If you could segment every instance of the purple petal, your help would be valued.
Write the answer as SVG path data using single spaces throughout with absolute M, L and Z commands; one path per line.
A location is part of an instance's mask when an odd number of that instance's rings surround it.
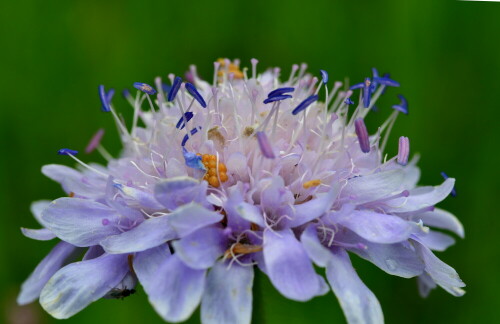
M 52 164 L 50 165 L 46 165 L 42 167 L 42 173 L 51 179 L 61 184 L 65 192 L 69 194 L 71 192 L 79 196 L 97 199 L 102 197 L 105 189 L 106 182 L 101 180 L 89 179 L 79 172 L 66 166 L 60 165 Z
M 316 264 L 321 267 L 326 267 L 331 257 L 331 251 L 321 244 L 318 237 L 317 232 L 316 225 L 312 224 L 311 223 L 301 235 L 301 241 L 308 255 L 312 261 Z
M 47 282 L 68 260 L 76 257 L 75 253 L 79 250 L 74 246 L 63 241 L 58 243 L 44 259 L 39 263 L 35 269 L 21 286 L 21 291 L 17 298 L 17 304 L 24 305 L 30 303 L 39 298 L 40 293 Z
M 49 230 L 44 228 L 42 229 L 35 229 L 21 228 L 23 235 L 29 238 L 36 240 L 45 241 L 53 239 L 57 236 L 54 234 Z
M 416 231 L 416 227 L 410 222 L 402 219 L 396 216 L 381 214 L 372 211 L 364 210 L 342 211 L 331 214 L 330 219 L 336 223 L 344 226 L 350 229 L 357 234 L 371 242 L 378 243 L 383 243 L 387 244 L 400 242 L 408 239 L 411 234 Z
M 205 270 L 196 270 L 188 267 L 174 254 L 163 262 L 156 272 L 156 284 L 151 287 L 147 292 L 149 296 L 149 300 L 160 316 L 165 320 L 171 322 L 180 322 L 189 318 L 200 302 L 205 284 Z
M 193 178 L 187 177 L 178 177 L 174 178 L 168 179 L 157 184 L 155 188 L 155 199 L 169 209 L 173 210 L 182 205 L 192 202 L 196 202 L 202 204 L 206 204 L 206 197 L 207 183 L 204 181 L 201 182 Z
M 415 247 L 420 256 L 425 264 L 425 271 L 433 280 L 436 283 L 451 294 L 455 296 L 461 296 L 466 292 L 461 288 L 466 286 L 459 277 L 458 273 L 451 267 L 443 262 L 433 254 L 429 248 L 422 244 L 416 241 Z
M 195 203 L 191 203 L 178 208 L 171 214 L 167 215 L 170 225 L 175 231 L 179 237 L 184 237 L 194 232 L 203 227 L 214 224 L 221 221 L 223 217 L 223 215 L 219 213 L 211 211 Z
M 222 229 L 214 227 L 205 227 L 179 240 L 172 242 L 173 247 L 177 255 L 185 264 L 194 269 L 206 269 L 212 266 L 219 257 L 223 255 L 228 246 L 228 242 L 226 237 L 223 233 Z
M 439 251 L 445 251 L 449 247 L 455 243 L 455 240 L 451 236 L 435 231 L 430 231 L 426 233 L 422 233 L 414 234 L 418 237 L 419 241 L 432 250 Z
M 235 323 L 242 324 L 249 324 L 251 320 L 252 310 L 252 290 L 254 275 L 253 267 L 243 267 L 235 264 L 228 268 L 224 262 L 218 261 L 210 271 L 207 277 L 205 289 L 202 300 L 201 307 L 201 315 L 202 323 L 207 324 L 231 324 Z
M 348 255 L 344 250 L 338 248 L 334 248 L 332 257 L 326 269 L 326 275 L 334 293 L 339 300 L 344 313 L 349 323 L 370 323 L 374 324 L 378 323 L 383 324 L 384 320 L 380 304 L 375 296 L 360 279 L 352 265 Z
M 143 207 L 153 210 L 161 210 L 165 207 L 157 201 L 152 193 L 151 193 L 135 188 L 116 183 L 115 182 L 114 187 L 117 188 L 122 193 L 128 197 L 132 198 L 139 204 Z
M 235 208 L 235 209 L 240 217 L 248 221 L 256 224 L 262 227 L 264 227 L 265 226 L 264 217 L 260 209 L 256 206 L 245 202 L 240 202 Z
M 146 220 L 134 228 L 126 232 L 116 235 L 109 236 L 100 242 L 100 244 L 105 250 L 108 253 L 114 254 L 127 253 L 142 251 L 158 246 L 169 240 L 171 240 L 177 237 L 176 233 L 169 224 L 169 217 L 174 214 L 170 214 L 164 216 L 152 217 Z
M 103 204 L 89 200 L 76 198 L 59 198 L 51 203 L 42 213 L 42 219 L 45 226 L 61 239 L 76 246 L 84 247 L 93 245 L 97 245 L 100 241 L 108 236 L 120 233 L 120 231 L 116 225 L 120 219 L 120 215 L 113 209 Z
M 340 184 L 336 184 L 326 193 L 322 194 L 318 194 L 316 198 L 302 204 L 296 205 L 294 206 L 295 210 L 295 215 L 293 219 L 289 222 L 289 227 L 294 227 L 302 225 L 321 216 L 326 212 L 331 209 L 335 201 L 340 193 Z
M 133 267 L 135 272 L 146 292 L 148 292 L 156 286 L 158 281 L 156 274 L 160 266 L 169 258 L 171 254 L 169 248 L 167 244 L 163 244 L 156 247 L 145 251 L 136 253 L 133 262 Z
M 34 217 L 40 225 L 44 226 L 41 217 L 43 210 L 49 206 L 51 201 L 49 200 L 39 200 L 41 201 L 36 201 L 31 204 L 30 209 Z
M 316 296 L 325 294 L 323 278 L 316 273 L 303 246 L 295 237 L 293 233 L 289 228 L 284 230 L 275 232 L 269 231 L 264 231 L 264 258 L 269 277 L 276 289 L 286 297 L 293 300 L 302 301 L 306 301 Z
M 128 271 L 127 255 L 107 255 L 105 254 L 97 258 L 70 264 L 59 270 L 47 283 L 43 289 L 40 296 L 40 304 L 49 314 L 58 319 L 63 319 L 68 318 L 77 313 L 86 307 L 91 303 L 104 296 L 109 290 L 120 282 Z
M 444 210 L 436 208 L 435 211 L 418 214 L 412 218 L 417 221 L 420 220 L 427 226 L 431 226 L 442 229 L 449 230 L 456 234 L 462 238 L 464 237 L 464 230 L 463 226 L 459 220 L 452 214 Z

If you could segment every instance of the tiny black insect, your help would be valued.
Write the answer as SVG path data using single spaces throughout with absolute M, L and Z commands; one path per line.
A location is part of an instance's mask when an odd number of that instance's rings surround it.
M 124 289 L 116 288 L 111 289 L 107 294 L 106 297 L 110 298 L 119 299 L 123 299 L 135 293 L 137 291 L 134 289 L 128 289 L 125 287 Z

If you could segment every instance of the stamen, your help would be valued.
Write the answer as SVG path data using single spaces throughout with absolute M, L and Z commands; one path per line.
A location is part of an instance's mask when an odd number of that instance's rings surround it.
M 243 254 L 248 254 L 262 251 L 263 247 L 259 245 L 252 245 L 239 243 L 235 243 L 231 245 L 231 246 L 224 254 L 224 258 L 227 259 L 234 255 Z
M 196 169 L 206 171 L 206 169 L 203 163 L 202 162 L 202 156 L 188 151 L 184 148 L 183 149 L 183 154 L 185 161 L 186 166 Z
M 399 146 L 397 159 L 397 163 L 404 166 L 407 165 L 408 161 L 410 146 L 409 140 L 408 137 L 401 136 L 399 139 Z
M 167 100 L 170 102 L 172 102 L 175 98 L 180 88 L 182 82 L 182 78 L 178 76 L 176 77 L 175 77 L 172 87 L 168 94 Z
M 347 105 L 354 105 L 354 101 L 349 97 L 350 98 L 348 98 L 343 102 Z
M 312 187 L 316 187 L 320 185 L 321 184 L 321 180 L 319 179 L 316 179 L 308 181 L 302 184 L 304 189 L 308 189 Z
M 355 131 L 357 135 L 359 142 L 361 150 L 364 153 L 369 153 L 370 151 L 370 146 L 368 133 L 363 118 L 359 118 L 355 120 Z
M 373 69 L 372 67 L 372 81 L 373 79 L 372 86 L 372 90 L 375 90 L 377 88 L 378 84 L 376 79 L 380 77 L 379 74 L 378 70 L 374 67 Z
M 264 157 L 271 159 L 275 159 L 275 155 L 271 146 L 265 133 L 261 131 L 260 131 L 256 133 L 256 135 L 260 149 Z
M 193 96 L 193 98 L 197 100 L 204 109 L 205 107 L 206 109 L 207 105 L 205 101 L 194 85 L 188 82 L 185 85 L 186 90 Z
M 400 94 L 396 96 L 400 99 L 401 103 L 398 105 L 393 105 L 392 108 L 403 113 L 408 115 L 409 111 L 408 108 L 408 103 L 406 99 L 403 95 Z
M 379 83 L 383 85 L 395 87 L 399 87 L 400 86 L 399 82 L 396 81 L 391 79 L 388 77 L 375 77 L 373 78 L 374 82 L 375 82 Z
M 61 149 L 58 152 L 59 155 L 77 155 L 79 152 L 78 151 L 65 148 Z
M 181 145 L 183 147 L 184 147 L 189 138 L 189 136 L 190 135 L 186 134 L 183 139 Z M 192 135 L 196 134 L 201 128 L 202 127 L 196 127 L 198 128 L 193 128 L 189 133 Z
M 105 90 L 104 85 L 99 85 L 98 88 L 100 100 L 102 105 L 101 109 L 105 112 L 110 112 L 111 110 L 110 105 L 110 101 L 108 101 L 108 94 L 106 94 Z M 111 98 L 114 93 L 114 89 L 111 95 L 111 96 Z
M 275 95 L 277 96 L 270 97 L 264 100 L 263 103 L 266 104 L 277 101 L 279 101 L 291 98 L 293 97 L 290 95 Z
M 151 86 L 145 83 L 137 82 L 136 81 L 133 85 L 135 88 L 147 94 L 152 95 L 156 94 L 156 90 Z
M 89 154 L 90 153 L 96 149 L 98 147 L 103 136 L 105 131 L 102 128 L 98 130 L 91 139 L 85 150 L 85 153 Z
M 322 80 L 323 84 L 327 84 L 329 78 L 328 73 L 324 70 L 320 70 L 321 76 L 322 76 Z
M 272 91 L 268 94 L 268 98 L 272 98 L 271 97 L 284 95 L 285 93 L 292 92 L 295 90 L 293 87 L 282 87 L 284 88 L 279 88 Z
M 371 83 L 370 78 L 365 78 L 364 86 L 363 91 L 363 103 L 365 108 L 367 108 L 370 106 L 371 94 L 372 89 L 371 88 Z
M 304 110 L 314 102 L 318 100 L 318 95 L 311 95 L 299 104 L 292 112 L 293 115 L 297 115 L 299 113 Z
M 193 113 L 188 111 L 188 112 L 185 113 L 183 117 L 180 118 L 176 125 L 176 128 L 181 130 L 185 127 L 187 122 L 188 122 L 192 119 L 194 115 Z
M 292 68 L 289 78 L 287 82 L 287 84 L 292 84 L 293 78 L 295 75 L 295 74 L 299 68 L 300 67 L 296 64 L 294 64 L 293 63 Z
M 217 83 L 217 78 L 220 66 L 221 65 L 220 62 L 216 61 L 215 63 L 214 61 L 214 69 L 213 82 L 213 86 L 215 87 Z
M 252 79 L 256 79 L 256 71 L 257 65 L 259 61 L 257 59 L 253 58 L 251 59 L 252 69 Z
M 456 197 L 456 194 L 457 196 L 456 190 L 454 186 L 450 194 L 452 197 Z M 444 172 L 441 172 L 442 177 L 446 180 L 447 179 L 450 177 Z

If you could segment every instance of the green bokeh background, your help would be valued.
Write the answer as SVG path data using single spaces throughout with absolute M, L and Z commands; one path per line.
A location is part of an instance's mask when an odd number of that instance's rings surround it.
M 466 227 L 466 238 L 439 256 L 456 269 L 468 286 L 465 297 L 455 298 L 438 288 L 425 300 L 418 296 L 415 281 L 389 276 L 370 264 L 353 259 L 360 276 L 380 299 L 387 323 L 500 323 L 499 309 L 500 273 L 498 235 L 500 225 L 496 202 L 500 198 L 498 140 L 500 48 L 500 3 L 445 0 L 271 1 L 120 1 L 39 1 L 19 0 L 0 3 L 0 90 L 2 94 L 0 126 L 1 157 L 0 162 L 0 203 L 3 219 L 0 228 L 0 322 L 55 323 L 37 304 L 20 308 L 13 303 L 19 286 L 54 243 L 32 241 L 22 236 L 18 227 L 37 227 L 29 211 L 30 201 L 63 195 L 60 188 L 40 173 L 41 165 L 51 163 L 72 164 L 70 160 L 55 154 L 60 147 L 83 149 L 92 134 L 101 126 L 109 129 L 103 143 L 115 154 L 119 152 L 119 143 L 110 116 L 100 112 L 96 86 L 101 83 L 120 90 L 136 81 L 151 82 L 156 75 L 183 74 L 190 64 L 197 64 L 201 75 L 210 78 L 214 59 L 221 57 L 240 58 L 245 66 L 253 56 L 260 60 L 260 67 L 281 66 L 284 74 L 288 74 L 293 63 L 308 62 L 313 74 L 321 68 L 329 71 L 331 80 L 348 76 L 357 83 L 369 74 L 372 66 L 391 73 L 403 86 L 397 90 L 390 90 L 380 105 L 380 112 L 367 120 L 372 130 L 388 114 L 398 92 L 404 93 L 410 102 L 410 116 L 400 116 L 389 144 L 394 153 L 399 135 L 410 136 L 413 153 L 421 152 L 422 184 L 438 184 L 442 169 L 457 179 L 458 198 L 448 199 L 440 206 L 454 212 Z M 265 277 L 257 276 L 255 323 L 344 323 L 344 319 L 333 293 L 303 304 L 287 300 L 276 292 Z M 162 323 L 147 301 L 143 290 L 124 301 L 107 300 L 96 302 L 66 323 Z M 122 111 L 131 111 L 118 94 L 115 103 Z M 188 323 L 199 323 L 197 312 Z M 93 155 L 84 160 L 100 160 L 99 156 Z

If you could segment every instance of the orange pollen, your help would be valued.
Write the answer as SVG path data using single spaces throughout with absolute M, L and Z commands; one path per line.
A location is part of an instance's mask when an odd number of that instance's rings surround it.
M 70 197 L 74 197 L 75 195 L 75 193 L 73 192 L 71 192 L 67 195 Z
M 304 189 L 310 189 L 308 188 L 319 186 L 321 184 L 321 180 L 319 179 L 315 179 L 313 180 L 308 181 L 302 184 Z
M 244 74 L 243 73 L 238 66 L 232 63 L 229 63 L 229 67 L 227 68 L 228 72 L 227 70 L 228 73 L 233 73 L 235 79 L 242 79 L 244 78 Z M 217 60 L 220 64 L 221 69 L 222 68 L 219 72 L 218 70 L 218 76 L 221 77 L 223 76 L 226 71 L 226 63 L 224 59 L 221 58 Z
M 251 245 L 238 243 L 234 243 L 224 254 L 224 258 L 230 258 L 232 255 L 247 254 L 258 252 L 262 251 L 262 246 L 258 245 Z
M 203 178 L 205 180 L 212 186 L 217 188 L 220 187 L 220 182 L 226 182 L 228 179 L 227 173 L 227 168 L 225 164 L 219 161 L 217 165 L 217 158 L 215 155 L 207 154 L 199 154 L 202 158 L 202 162 L 205 167 L 207 171 Z

